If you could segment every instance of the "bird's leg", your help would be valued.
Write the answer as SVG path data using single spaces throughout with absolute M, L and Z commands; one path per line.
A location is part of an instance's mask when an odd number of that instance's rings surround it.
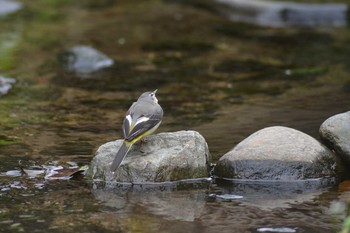
M 140 142 L 141 146 L 145 144 L 147 140 L 146 141 L 146 137 L 142 137 L 144 138 L 140 139 Z
M 135 143 L 141 153 L 145 153 L 142 149 L 142 147 L 145 142 L 144 138 L 141 139 Z
M 140 152 L 142 153 L 146 153 L 146 151 L 141 148 L 143 148 L 143 144 L 144 146 L 147 142 L 147 136 L 142 138 L 139 140 L 140 145 L 139 143 L 140 147 Z
M 146 152 L 142 150 L 142 148 L 146 141 L 145 138 L 141 138 L 140 141 L 140 151 L 141 153 L 145 153 Z

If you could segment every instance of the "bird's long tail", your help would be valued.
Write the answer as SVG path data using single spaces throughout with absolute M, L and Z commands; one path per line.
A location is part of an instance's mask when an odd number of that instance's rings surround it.
M 110 168 L 110 171 L 113 172 L 119 167 L 129 150 L 131 149 L 132 145 L 131 143 L 128 143 L 124 141 L 120 148 L 119 149 L 116 156 L 115 157 Z

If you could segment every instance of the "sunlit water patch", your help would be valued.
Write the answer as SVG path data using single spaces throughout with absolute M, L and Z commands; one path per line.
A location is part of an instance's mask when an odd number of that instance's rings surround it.
M 209 197 L 214 198 L 216 198 L 226 200 L 232 200 L 244 198 L 243 196 L 232 194 L 209 194 Z
M 257 232 L 264 232 L 271 233 L 275 232 L 282 233 L 296 233 L 297 231 L 297 229 L 296 228 L 282 227 L 262 227 L 257 229 Z

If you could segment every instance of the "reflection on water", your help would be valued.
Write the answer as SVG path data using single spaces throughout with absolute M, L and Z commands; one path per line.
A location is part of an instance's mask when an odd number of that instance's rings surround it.
M 347 25 L 347 16 L 348 8 L 346 4 L 312 4 L 302 3 L 284 2 L 261 0 L 251 0 L 247 1 L 243 0 L 216 0 L 220 3 L 222 3 L 229 7 L 229 8 L 224 11 L 231 20 L 257 24 L 263 26 L 283 27 L 290 26 L 306 26 L 310 27 L 321 26 L 343 27 Z
M 95 187 L 92 191 L 94 194 L 97 200 L 101 201 L 106 206 L 115 208 L 118 213 L 133 214 L 132 208 L 136 205 L 143 209 L 144 212 L 154 215 L 162 216 L 165 220 L 180 221 L 186 221 L 191 222 L 198 218 L 199 218 L 205 207 L 205 198 L 206 196 L 205 191 L 201 190 L 195 191 L 177 191 L 173 188 L 164 186 L 149 188 L 145 185 L 138 190 L 135 186 L 131 189 L 123 190 L 123 187 L 113 190 L 100 189 Z
M 142 232 L 156 231 L 175 232 L 179 231 L 188 232 L 230 232 L 237 228 L 237 232 L 258 231 L 268 226 L 281 226 L 290 229 L 298 229 L 298 232 L 334 232 L 336 228 L 333 224 L 334 216 L 324 216 L 323 221 L 316 221 L 311 231 L 306 221 L 310 220 L 309 211 L 325 211 L 329 208 L 325 205 L 322 195 L 335 195 L 329 191 L 329 181 L 312 180 L 303 182 L 277 183 L 244 182 L 219 184 L 213 184 L 208 188 L 183 189 L 175 186 L 161 187 L 149 187 L 145 186 L 131 189 L 121 186 L 117 189 L 111 190 L 95 185 L 92 191 L 96 199 L 100 201 L 103 206 L 108 207 L 108 211 L 119 219 L 119 223 L 125 231 L 130 231 L 130 222 L 136 221 L 140 224 L 146 224 L 141 220 L 147 216 L 147 227 Z M 135 222 L 134 229 L 142 229 Z M 253 222 L 251 217 L 255 216 Z M 293 208 L 293 211 L 286 211 Z M 283 217 L 279 214 L 283 212 Z
M 297 232 L 336 232 L 345 215 L 346 208 L 342 208 L 344 212 L 334 214 L 329 203 L 336 199 L 337 193 L 332 186 L 332 180 L 313 180 L 293 182 L 231 181 L 217 180 L 212 183 L 210 179 L 163 184 L 119 184 L 87 181 L 45 180 L 40 172 L 27 176 L 11 171 L 0 176 L 2 184 L 0 188 L 1 206 L 1 226 L 6 232 L 29 231 L 35 227 L 36 232 L 45 232 L 49 229 L 59 232 L 74 232 L 78 230 L 86 232 L 190 232 L 198 233 L 203 232 L 232 232 L 232 228 L 237 232 L 260 232 L 264 229 L 298 229 Z
M 261 209 L 267 210 L 277 208 L 288 208 L 291 203 L 304 203 L 312 201 L 318 196 L 327 190 L 333 185 L 335 184 L 335 180 L 331 178 L 327 179 L 318 179 L 295 182 L 251 181 L 237 180 L 233 181 L 217 180 L 219 186 L 227 192 L 226 195 L 230 195 L 232 194 L 244 197 L 241 201 L 249 205 L 257 206 Z

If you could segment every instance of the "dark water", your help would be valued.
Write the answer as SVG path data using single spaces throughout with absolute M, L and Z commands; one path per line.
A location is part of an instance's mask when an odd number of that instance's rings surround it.
M 0 75 L 16 78 L 17 82 L 9 94 L 0 98 L 0 232 L 308 232 L 340 232 L 348 210 L 349 186 L 345 181 L 340 185 L 333 181 L 308 181 L 297 183 L 249 183 L 206 180 L 161 186 L 131 187 L 127 185 L 116 187 L 84 180 L 54 179 L 46 174 L 61 165 L 69 170 L 89 163 L 99 145 L 121 137 L 121 119 L 131 103 L 144 91 L 158 89 L 158 99 L 165 112 L 164 120 L 158 131 L 197 130 L 206 138 L 215 163 L 226 152 L 250 134 L 264 127 L 279 125 L 295 128 L 317 138 L 320 124 L 330 116 L 349 110 L 350 78 L 349 71 L 350 33 L 347 26 L 295 27 L 270 27 L 231 21 L 216 8 L 216 3 L 209 1 L 116 1 L 110 0 L 96 1 L 50 0 L 24 1 L 22 11 L 0 18 Z M 90 45 L 116 60 L 114 65 L 87 78 L 63 71 L 59 57 L 65 50 L 76 45 Z

